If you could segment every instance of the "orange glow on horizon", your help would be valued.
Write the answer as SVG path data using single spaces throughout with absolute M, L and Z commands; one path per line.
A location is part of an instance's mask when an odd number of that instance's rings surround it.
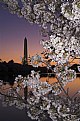
M 21 63 L 21 57 L 25 56 L 24 55 L 24 38 L 20 38 L 16 39 L 15 37 L 10 41 L 8 43 L 8 39 L 5 40 L 7 41 L 2 42 L 0 45 L 0 59 L 2 59 L 2 61 L 6 61 L 7 62 L 11 60 L 14 60 L 14 62 Z M 42 44 L 41 46 L 39 40 L 37 42 L 37 39 L 34 35 L 34 39 L 33 37 L 29 38 L 28 39 L 28 57 L 31 56 L 29 57 L 36 55 L 34 54 L 39 54 L 43 51 L 45 50 L 43 49 Z M 79 59 L 75 59 L 71 64 L 80 64 L 80 60 Z M 50 64 L 54 65 L 57 63 L 53 62 Z M 11 35 L 10 40 L 12 37 Z M 41 39 L 39 37 L 40 41 Z M 13 41 L 16 40 L 15 42 Z
M 4 51 L 1 53 L 0 58 L 2 61 L 6 61 L 7 62 L 11 60 L 14 60 L 14 62 L 21 63 L 21 58 L 24 56 L 23 49 L 21 53 L 21 51 L 7 51 L 5 54 Z M 28 51 L 28 57 L 31 56 L 29 57 L 33 56 L 38 53 L 39 55 L 41 53 L 41 49 L 38 49 L 38 51 L 34 50 L 35 51 L 32 50 Z
M 9 55 L 4 54 L 6 55 L 2 54 L 0 57 L 0 58 L 2 61 L 6 61 L 7 62 L 11 60 L 12 60 L 17 63 L 21 63 L 21 59 L 23 56 L 23 54 L 20 54 L 20 52 L 16 53 L 9 53 Z M 36 51 L 28 53 L 28 58 L 30 56 L 31 57 L 38 53 L 39 55 L 41 51 L 39 49 L 36 53 Z M 75 59 L 71 64 L 71 65 L 76 64 L 80 64 L 80 59 Z M 55 65 L 57 63 L 55 62 L 51 62 L 51 65 Z

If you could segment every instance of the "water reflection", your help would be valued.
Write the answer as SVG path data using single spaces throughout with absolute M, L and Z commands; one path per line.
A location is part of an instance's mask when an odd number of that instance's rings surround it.
M 45 121 L 49 120 L 58 121 L 79 121 L 80 119 L 80 102 L 79 93 L 72 99 L 74 100 L 70 100 L 64 96 L 63 91 L 62 94 L 55 96 L 51 91 L 46 95 L 42 96 L 39 98 L 33 95 L 32 91 L 29 88 L 28 97 L 27 95 L 27 100 L 25 100 L 25 96 L 24 92 L 25 92 L 23 87 L 21 84 L 21 87 L 19 91 L 18 92 L 15 90 L 16 84 L 12 85 L 7 84 L 5 85 L 0 86 L 0 100 L 2 101 L 2 105 L 5 107 L 10 106 L 15 106 L 17 108 L 22 110 L 25 109 L 26 113 L 32 120 L 34 119 L 40 121 Z M 65 89 L 70 88 L 69 93 L 71 96 L 75 94 L 79 89 L 80 85 L 80 78 L 78 78 L 72 82 L 70 82 L 66 85 Z M 55 78 L 49 78 L 47 82 L 51 84 L 57 81 Z M 42 80 L 42 81 L 47 79 L 45 78 L 40 79 Z
M 76 92 L 79 90 L 80 90 L 80 77 L 77 77 L 74 81 L 67 83 L 65 87 L 64 86 L 65 90 L 69 89 L 69 95 L 71 96 Z M 45 82 L 47 79 L 49 84 L 53 84 L 58 81 L 57 80 L 56 78 L 47 78 L 43 77 L 42 76 L 41 81 Z M 63 93 L 62 91 L 61 96 Z

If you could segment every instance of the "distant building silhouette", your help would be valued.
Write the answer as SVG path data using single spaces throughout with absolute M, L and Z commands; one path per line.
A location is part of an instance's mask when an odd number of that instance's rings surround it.
M 24 56 L 22 62 L 25 66 L 26 63 L 28 66 L 28 51 L 27 44 L 27 40 L 25 36 L 24 43 Z

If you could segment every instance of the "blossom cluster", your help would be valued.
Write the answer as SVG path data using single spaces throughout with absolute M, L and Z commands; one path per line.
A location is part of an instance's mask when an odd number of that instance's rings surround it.
M 43 59 L 40 55 L 36 54 L 36 55 L 31 57 L 31 65 L 33 65 L 33 67 L 37 67 L 41 65 L 43 61 Z
M 61 11 L 62 9 L 62 14 L 68 19 L 74 21 L 80 20 L 80 1 L 78 0 L 74 0 L 74 1 L 71 5 L 69 2 L 65 3 L 63 3 L 61 7 L 62 8 Z
M 56 65 L 54 69 L 54 70 L 56 73 L 57 79 L 58 77 L 60 81 L 65 82 L 65 81 L 67 82 L 74 81 L 72 80 L 76 79 L 76 72 L 73 70 L 67 68 L 69 67 L 62 65 L 64 66 L 59 65 L 59 66 Z
M 16 90 L 18 93 L 21 87 L 20 85 L 22 84 L 24 88 L 26 87 L 31 90 L 32 90 L 33 94 L 38 98 L 39 98 L 43 95 L 45 95 L 51 91 L 52 91 L 53 94 L 56 95 L 60 94 L 62 91 L 60 85 L 60 83 L 63 87 L 66 86 L 67 83 L 73 81 L 75 78 L 76 80 L 76 72 L 73 70 L 67 68 L 69 67 L 62 65 L 64 66 L 60 65 L 56 65 L 54 69 L 55 74 L 57 79 L 58 79 L 58 82 L 52 84 L 52 85 L 45 81 L 43 81 L 45 82 L 41 81 L 39 72 L 35 72 L 33 69 L 31 72 L 31 74 L 26 77 L 23 78 L 17 77 L 18 81 L 17 82 L 15 78 L 15 83 L 19 84 L 18 85 L 16 89 Z
M 7 6 L 8 8 L 10 12 L 10 13 L 15 14 L 17 13 L 19 16 L 20 12 L 20 7 L 17 0 L 1 0 L 1 3 L 2 1 L 5 5 L 5 9 Z
M 48 41 L 42 40 L 41 43 L 43 45 L 43 49 L 44 47 L 46 51 L 47 50 L 48 59 L 49 58 L 53 60 L 51 61 L 57 62 L 59 64 L 63 64 L 68 62 L 71 57 L 75 57 L 79 55 L 80 55 L 80 49 L 79 40 L 78 40 L 73 36 L 71 37 L 69 41 L 68 40 L 67 38 L 65 39 L 57 36 L 57 38 L 55 35 L 51 35 L 50 38 L 50 40 Z
M 0 95 L 2 102 L 3 106 L 11 106 L 15 105 L 16 107 L 17 108 L 21 110 L 25 108 L 25 109 L 27 112 L 28 116 L 32 119 L 39 120 L 37 121 L 42 121 L 44 119 L 45 121 L 45 119 L 50 117 L 52 120 L 53 121 L 58 121 L 58 119 L 65 121 L 79 121 L 80 119 L 79 113 L 76 112 L 76 108 L 80 113 L 80 102 L 78 98 L 78 100 L 74 98 L 72 100 L 68 100 L 68 98 L 67 97 L 63 97 L 59 95 L 55 95 L 57 94 L 53 92 L 54 90 L 52 89 L 53 91 L 48 90 L 49 92 L 45 91 L 48 93 L 46 94 L 36 95 L 32 89 L 32 87 L 28 93 L 27 102 L 27 104 L 24 99 L 25 98 L 20 98 L 20 96 L 14 91 L 14 87 L 12 87 L 8 90 L 9 91 L 4 94 L 6 95 Z M 30 77 L 32 77 L 34 82 L 34 78 L 39 78 L 39 76 L 37 72 L 32 71 Z M 59 68 L 60 72 L 63 70 Z M 18 75 L 19 79 L 21 79 L 20 76 L 19 77 Z M 55 85 L 54 88 L 56 88 Z M 36 88 L 38 88 L 37 86 Z M 58 72 L 58 69 L 57 70 Z M 43 89 L 44 91 L 44 88 Z
M 49 34 L 49 32 L 58 34 L 62 34 L 63 33 L 63 29 L 67 24 L 68 28 L 68 31 L 70 26 L 71 28 L 71 25 L 69 25 L 69 21 L 67 19 L 73 20 L 77 20 L 78 19 L 77 23 L 79 24 L 79 20 L 80 16 L 79 11 L 80 11 L 80 7 L 79 3 L 80 4 L 79 0 L 74 0 L 70 2 L 69 0 L 68 1 L 60 0 L 61 1 L 57 0 L 50 0 L 40 1 L 34 0 L 36 1 L 32 0 L 33 1 L 29 0 L 28 1 L 24 0 L 20 0 L 20 2 L 19 4 L 17 0 L 2 0 L 0 1 L 7 5 L 6 7 L 10 10 L 10 12 L 14 14 L 18 14 L 19 17 L 22 17 L 28 20 L 29 22 L 38 24 L 38 25 L 42 26 L 43 29 L 46 30 L 44 29 L 49 29 L 48 32 Z M 75 27 L 75 22 L 74 25 Z M 51 27 L 48 27 L 49 26 Z
M 49 97 L 47 96 L 48 97 L 43 97 L 43 96 L 39 99 L 36 101 L 36 99 L 34 100 L 33 98 L 35 97 L 33 96 L 29 96 L 32 97 L 28 99 L 28 104 L 27 106 L 28 112 L 27 112 L 29 117 L 32 119 L 37 119 L 35 120 L 41 121 L 40 116 L 41 118 L 41 114 L 43 114 L 42 117 L 42 121 L 45 117 L 46 120 L 46 116 L 48 119 L 49 117 L 53 120 L 52 121 L 56 120 L 54 121 L 58 121 L 58 119 L 60 119 L 64 121 L 69 121 L 67 120 L 74 121 L 79 121 L 80 119 L 80 117 L 79 117 L 74 113 L 77 107 L 78 106 L 79 106 L 78 104 L 74 105 L 73 104 L 72 102 L 73 109 L 71 111 L 71 102 L 69 101 L 67 102 L 66 98 L 62 99 L 61 98 L 61 97 L 56 96 L 52 93 L 48 95 L 50 96 Z M 31 102 L 32 98 L 34 101 L 32 103 Z M 45 116 L 45 112 L 46 110 L 46 114 Z
M 35 23 L 42 27 L 42 35 L 46 35 L 47 34 L 49 39 L 47 40 L 44 39 L 40 42 L 45 50 L 43 53 L 44 57 L 43 58 L 39 55 L 37 54 L 31 58 L 31 64 L 33 67 L 37 67 L 41 65 L 42 63 L 46 64 L 47 68 L 51 70 L 53 74 L 54 72 L 56 79 L 57 77 L 57 82 L 52 84 L 52 85 L 47 82 L 43 82 L 40 80 L 40 76 L 39 72 L 35 72 L 33 69 L 30 74 L 26 77 L 19 75 L 15 79 L 15 83 L 16 87 L 14 87 L 17 95 L 15 95 L 11 90 L 7 93 L 11 96 L 18 96 L 19 93 L 22 85 L 24 90 L 26 88 L 31 91 L 25 92 L 28 93 L 27 102 L 28 102 L 27 106 L 28 112 L 28 116 L 39 121 L 48 116 L 49 113 L 49 117 L 54 121 L 62 120 L 65 121 L 79 121 L 80 119 L 80 115 L 77 114 L 76 111 L 78 109 L 80 113 L 80 102 L 76 103 L 76 100 L 71 100 L 68 94 L 64 89 L 64 86 L 69 82 L 73 81 L 76 77 L 76 72 L 73 70 L 69 69 L 70 65 L 70 59 L 76 59 L 74 58 L 80 56 L 80 0 L 20 0 L 18 3 L 18 0 L 1 0 L 0 2 L 3 2 L 9 10 L 13 14 L 17 13 L 19 17 L 23 17 L 31 23 Z M 14 104 L 22 109 L 26 107 L 23 102 L 17 102 L 15 99 L 14 103 L 10 97 L 11 101 L 10 105 L 14 105 Z M 60 98 L 60 95 L 59 95 L 62 91 L 63 90 L 67 97 L 64 97 L 64 99 Z M 56 62 L 55 68 L 53 69 L 50 64 L 50 62 Z M 6 101 L 3 100 L 3 104 L 5 102 L 9 102 L 8 98 L 5 98 Z M 2 84 L 2 81 L 0 81 L 0 88 Z M 21 96 L 19 98 L 22 100 Z M 47 114 L 44 112 L 47 111 Z M 47 62 L 46 60 L 47 57 Z M 80 92 L 79 90 L 78 93 Z
M 0 95 L 0 99 L 1 97 L 3 107 L 12 106 L 16 105 L 15 106 L 15 107 L 21 110 L 25 108 L 26 104 L 24 103 L 23 99 L 20 99 L 17 94 L 14 90 L 14 88 L 10 87 L 12 88 L 9 88 L 4 94 L 2 90 L 1 89 L 2 95 Z
M 52 90 L 52 89 L 51 85 L 46 82 L 42 82 L 40 79 L 40 76 L 38 72 L 32 71 L 31 70 L 31 75 L 27 77 L 28 81 L 27 82 L 27 86 L 34 91 L 33 92 L 33 93 L 36 97 L 37 95 L 37 99 L 39 96 L 39 99 L 41 95 L 45 95 L 46 94 L 50 91 Z

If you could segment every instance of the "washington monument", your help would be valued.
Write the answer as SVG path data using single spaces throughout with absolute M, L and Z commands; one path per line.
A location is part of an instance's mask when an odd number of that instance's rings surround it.
M 27 44 L 27 40 L 25 36 L 24 43 L 24 51 L 23 64 L 25 64 L 23 65 L 28 64 L 28 51 Z

